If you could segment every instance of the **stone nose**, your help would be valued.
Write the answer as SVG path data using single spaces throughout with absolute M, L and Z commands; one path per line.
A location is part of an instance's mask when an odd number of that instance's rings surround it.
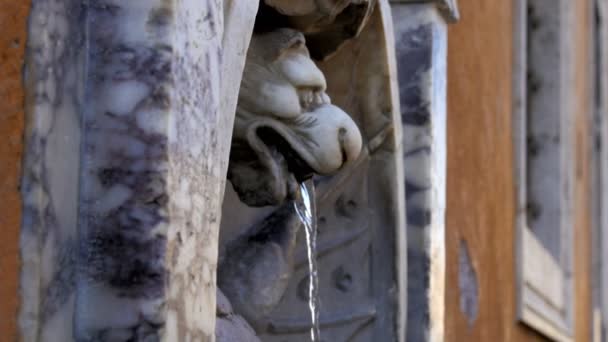
M 327 88 L 326 80 L 322 72 L 308 56 L 307 53 L 291 53 L 288 58 L 284 58 L 278 62 L 280 70 L 281 70 L 284 76 L 294 87 L 299 89 L 308 88 L 323 91 Z
M 320 174 L 332 174 L 343 168 L 347 164 L 357 159 L 360 153 L 362 146 L 362 138 L 358 127 L 349 115 L 337 106 L 330 104 L 326 104 L 319 107 L 312 112 L 307 114 L 312 117 L 315 124 L 305 129 L 307 135 L 313 143 L 310 150 L 311 157 L 307 160 L 316 172 Z

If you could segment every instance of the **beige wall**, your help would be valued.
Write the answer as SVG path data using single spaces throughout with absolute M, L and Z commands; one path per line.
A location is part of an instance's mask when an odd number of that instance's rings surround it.
M 468 341 L 540 341 L 544 339 L 516 321 L 514 228 L 515 198 L 511 128 L 512 2 L 501 0 L 458 0 L 462 17 L 460 22 L 450 27 L 448 61 L 448 171 L 446 229 L 447 233 L 446 340 L 455 342 Z M 589 146 L 587 116 L 589 112 L 590 81 L 587 63 L 589 57 L 588 20 L 588 0 L 577 1 L 576 26 L 576 91 L 573 95 L 578 109 L 576 122 L 577 138 L 577 160 L 575 249 L 576 341 L 589 342 L 590 269 L 588 155 Z M 470 326 L 460 309 L 458 279 L 458 258 L 461 238 L 467 243 L 479 286 L 479 312 L 476 321 Z

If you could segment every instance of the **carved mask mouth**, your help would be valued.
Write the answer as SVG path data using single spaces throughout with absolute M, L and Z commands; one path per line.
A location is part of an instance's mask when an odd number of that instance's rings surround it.
M 287 164 L 287 170 L 294 175 L 297 182 L 301 183 L 313 177 L 315 172 L 311 166 L 292 148 L 289 142 L 277 131 L 271 127 L 267 126 L 262 126 L 257 129 L 256 134 L 259 138 L 266 146 L 267 148 L 276 150 L 283 158 L 283 159 Z M 280 162 L 282 160 L 275 160 L 276 162 Z
M 292 119 L 281 119 L 270 117 L 251 117 L 248 121 L 245 116 L 238 116 L 235 126 L 235 134 L 232 146 L 228 177 L 241 200 L 250 206 L 278 205 L 288 199 L 294 198 L 299 184 L 317 174 L 332 174 L 340 170 L 348 162 L 356 159 L 361 149 L 362 139 L 358 129 L 350 117 L 336 106 L 325 104 Z
M 315 171 L 299 152 L 302 148 L 295 147 L 298 143 L 294 141 L 294 137 L 287 135 L 289 130 L 280 123 L 274 120 L 261 120 L 250 125 L 244 138 L 233 141 L 228 177 L 241 200 L 248 205 L 256 207 L 280 204 L 286 200 L 293 199 L 300 183 L 312 177 Z

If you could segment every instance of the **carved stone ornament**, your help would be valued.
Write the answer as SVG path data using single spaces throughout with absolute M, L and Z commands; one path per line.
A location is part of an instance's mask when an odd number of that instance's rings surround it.
M 319 60 L 325 60 L 335 53 L 345 42 L 359 34 L 369 19 L 376 4 L 377 0 L 264 0 L 261 13 L 258 17 L 258 28 L 276 27 L 276 23 L 294 28 L 303 33 L 306 37 L 308 47 L 314 59 Z M 272 10 L 262 10 L 268 7 Z
M 390 79 L 392 73 L 384 38 L 386 15 L 374 15 L 374 27 L 365 34 L 365 41 L 352 46 L 351 41 L 363 31 L 375 8 L 382 7 L 374 0 L 266 0 L 261 3 L 245 63 L 236 112 L 220 233 L 216 337 L 219 342 L 242 341 L 307 341 L 310 324 L 306 292 L 308 277 L 303 246 L 303 230 L 293 206 L 301 183 L 316 184 L 319 190 L 315 201 L 319 203 L 319 229 L 329 229 L 321 236 L 319 255 L 341 250 L 339 264 L 332 258 L 321 260 L 322 266 L 332 271 L 322 277 L 321 297 L 336 290 L 344 307 L 353 306 L 351 311 L 336 311 L 333 303 L 326 301 L 321 312 L 322 329 L 329 325 L 334 330 L 325 332 L 328 340 L 351 340 L 376 336 L 390 340 L 400 334 L 397 328 L 397 304 L 385 299 L 396 285 L 394 246 L 397 239 L 392 236 L 404 226 L 400 213 L 391 211 L 402 206 L 399 179 L 400 148 L 395 143 L 399 139 L 392 123 L 398 112 Z M 353 75 L 352 93 L 338 91 L 342 105 L 331 104 L 326 77 L 328 69 L 338 87 L 348 88 L 344 83 Z M 360 76 L 355 73 L 357 66 L 346 62 L 350 56 L 365 60 Z M 385 269 L 376 275 L 379 286 L 368 288 L 372 267 Z M 381 254 L 371 250 L 375 235 L 382 239 Z M 361 48 L 365 45 L 381 47 L 375 51 Z M 353 272 L 354 262 L 363 267 L 360 272 Z M 351 260 L 342 260 L 344 256 L 352 256 Z M 369 216 L 379 210 L 381 215 Z M 385 263 L 380 268 L 374 262 Z
M 304 233 L 294 208 L 299 183 L 310 188 L 311 217 L 318 217 L 320 325 L 324 341 L 395 341 L 403 317 L 399 317 L 404 286 L 401 253 L 404 242 L 402 153 L 392 37 L 388 0 L 209 0 L 205 1 L 39 0 L 31 2 L 24 72 L 25 110 L 22 193 L 23 211 L 20 246 L 19 334 L 22 341 L 239 341 L 293 342 L 310 341 L 311 317 L 305 292 L 309 275 Z
M 358 158 L 362 145 L 361 133 L 349 115 L 332 103 L 326 92 L 326 81 L 323 74 L 311 59 L 302 34 L 292 29 L 282 28 L 271 32 L 254 35 L 250 44 L 244 71 L 236 114 L 228 177 L 240 200 L 251 207 L 280 206 L 275 211 L 229 244 L 226 257 L 221 259 L 218 276 L 219 289 L 227 296 L 235 310 L 259 331 L 265 331 L 268 316 L 284 295 L 292 270 L 296 235 L 301 225 L 292 206 L 300 183 L 316 175 L 333 174 Z
M 326 81 L 323 74 L 310 58 L 303 35 L 291 29 L 280 29 L 272 32 L 254 36 L 251 42 L 244 71 L 237 109 L 228 177 L 242 201 L 251 206 L 277 205 L 293 198 L 299 183 L 315 174 L 330 174 L 336 172 L 347 163 L 356 159 L 361 149 L 362 140 L 359 130 L 348 114 L 332 104 L 326 92 Z

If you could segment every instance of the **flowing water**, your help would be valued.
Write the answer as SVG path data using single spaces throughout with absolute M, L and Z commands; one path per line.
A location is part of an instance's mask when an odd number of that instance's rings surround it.
M 320 341 L 319 310 L 319 299 L 318 276 L 318 271 L 316 259 L 316 244 L 317 232 L 316 219 L 313 202 L 315 198 L 313 181 L 309 181 L 309 187 L 305 183 L 300 184 L 298 199 L 295 201 L 294 206 L 297 213 L 305 228 L 309 269 L 309 305 L 312 321 L 311 332 L 311 340 L 314 342 Z

